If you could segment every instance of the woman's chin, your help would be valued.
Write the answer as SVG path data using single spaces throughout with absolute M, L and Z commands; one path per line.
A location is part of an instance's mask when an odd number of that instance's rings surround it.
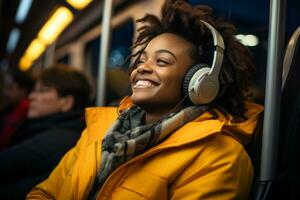
M 140 98 L 133 95 L 132 97 L 131 95 L 131 99 L 134 104 L 139 106 L 142 107 L 142 105 L 147 104 L 148 101 L 150 101 L 144 98 Z
M 131 97 L 132 102 L 136 105 L 144 109 L 148 107 L 149 105 L 153 105 L 153 99 L 148 97 L 138 95 L 134 95 L 134 93 Z

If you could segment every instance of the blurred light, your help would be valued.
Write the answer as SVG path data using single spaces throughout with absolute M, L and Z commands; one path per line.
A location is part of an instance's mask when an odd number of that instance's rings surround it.
M 47 45 L 52 43 L 65 28 L 68 24 L 70 24 L 73 19 L 73 15 L 71 11 L 65 7 L 59 7 L 50 18 L 42 28 L 38 34 L 38 38 L 42 41 Z
M 25 55 L 28 60 L 33 61 L 37 59 L 44 51 L 45 49 L 45 45 L 38 39 L 34 39 L 30 44 L 26 51 L 25 50 Z
M 237 35 L 236 36 L 236 37 L 243 45 L 248 46 L 257 46 L 259 42 L 258 37 L 254 35 L 249 34 L 247 35 L 239 34 Z
M 38 34 L 37 38 L 32 41 L 26 50 L 19 62 L 19 65 L 20 69 L 25 71 L 29 69 L 35 60 L 45 51 L 46 45 L 51 44 L 65 28 L 68 24 L 70 24 L 73 19 L 73 15 L 71 11 L 65 7 L 59 7 L 45 24 L 41 29 Z
M 84 8 L 91 2 L 93 1 L 91 0 L 66 0 L 70 5 L 79 10 Z
M 254 35 L 246 35 L 245 38 L 245 40 L 248 46 L 257 46 L 259 42 L 258 38 Z
M 23 71 L 25 71 L 29 70 L 32 64 L 32 61 L 31 61 L 27 58 L 23 56 L 20 60 L 19 65 L 19 69 Z
M 6 50 L 8 53 L 12 53 L 15 49 L 17 43 L 19 39 L 20 34 L 20 30 L 16 28 L 14 28 L 11 32 L 9 36 L 8 42 L 7 43 Z
M 18 23 L 22 23 L 25 19 L 28 14 L 30 8 L 32 4 L 32 0 L 21 0 L 19 4 L 19 6 L 17 10 L 17 13 L 15 17 L 15 21 Z
M 110 56 L 109 59 L 109 67 L 111 68 L 115 67 L 119 67 L 123 64 L 125 59 L 124 60 L 124 56 L 123 56 L 121 51 L 118 49 L 112 51 Z
M 240 34 L 239 34 L 235 36 L 240 42 L 242 42 L 245 36 L 246 35 Z

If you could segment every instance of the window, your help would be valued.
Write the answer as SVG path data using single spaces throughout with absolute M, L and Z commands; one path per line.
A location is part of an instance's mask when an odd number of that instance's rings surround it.
M 108 72 L 107 76 L 106 99 L 106 104 L 109 104 L 129 94 L 129 78 L 127 73 L 129 64 L 123 65 L 124 62 L 127 56 L 131 53 L 129 48 L 132 44 L 134 29 L 133 20 L 129 19 L 119 26 L 115 28 L 112 32 L 111 39 L 111 44 L 108 62 L 107 72 Z M 95 86 L 96 84 L 99 64 L 100 46 L 100 36 L 87 44 L 85 48 L 85 65 L 92 75 L 95 80 Z
M 58 62 L 59 63 L 67 64 L 68 66 L 70 59 L 70 55 L 66 55 L 56 61 Z

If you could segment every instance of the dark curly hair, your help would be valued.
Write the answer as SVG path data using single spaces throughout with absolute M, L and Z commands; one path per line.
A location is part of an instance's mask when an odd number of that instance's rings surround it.
M 249 50 L 238 41 L 235 37 L 236 30 L 235 26 L 221 19 L 214 19 L 212 11 L 212 8 L 204 5 L 192 6 L 182 0 L 167 0 L 161 10 L 161 19 L 151 14 L 147 14 L 136 22 L 144 24 L 138 30 L 138 35 L 131 49 L 136 49 L 135 53 L 129 56 L 129 59 L 133 58 L 133 61 L 130 72 L 137 67 L 137 63 L 141 54 L 151 40 L 157 36 L 164 33 L 172 33 L 182 37 L 194 44 L 193 49 L 189 52 L 194 64 L 201 63 L 212 63 L 214 47 L 211 33 L 205 25 L 200 20 L 206 21 L 218 30 L 222 36 L 225 44 L 224 58 L 219 78 L 221 87 L 221 95 L 214 101 L 214 105 L 231 114 L 237 119 L 243 118 L 246 111 L 245 101 L 248 97 L 247 93 L 249 84 L 250 72 L 255 68 Z

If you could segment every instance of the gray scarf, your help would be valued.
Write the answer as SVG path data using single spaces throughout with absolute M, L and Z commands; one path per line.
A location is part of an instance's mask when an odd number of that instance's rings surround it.
M 165 118 L 154 123 L 145 125 L 144 121 L 145 115 L 145 111 L 136 105 L 121 114 L 113 125 L 108 131 L 102 142 L 101 163 L 100 170 L 96 177 L 91 191 L 90 191 L 88 199 L 96 200 L 97 195 L 106 179 L 117 167 L 136 156 L 141 154 L 150 148 L 162 142 L 176 130 L 185 124 L 193 120 L 208 110 L 208 106 L 191 106 L 183 109 L 176 113 L 172 113 Z

